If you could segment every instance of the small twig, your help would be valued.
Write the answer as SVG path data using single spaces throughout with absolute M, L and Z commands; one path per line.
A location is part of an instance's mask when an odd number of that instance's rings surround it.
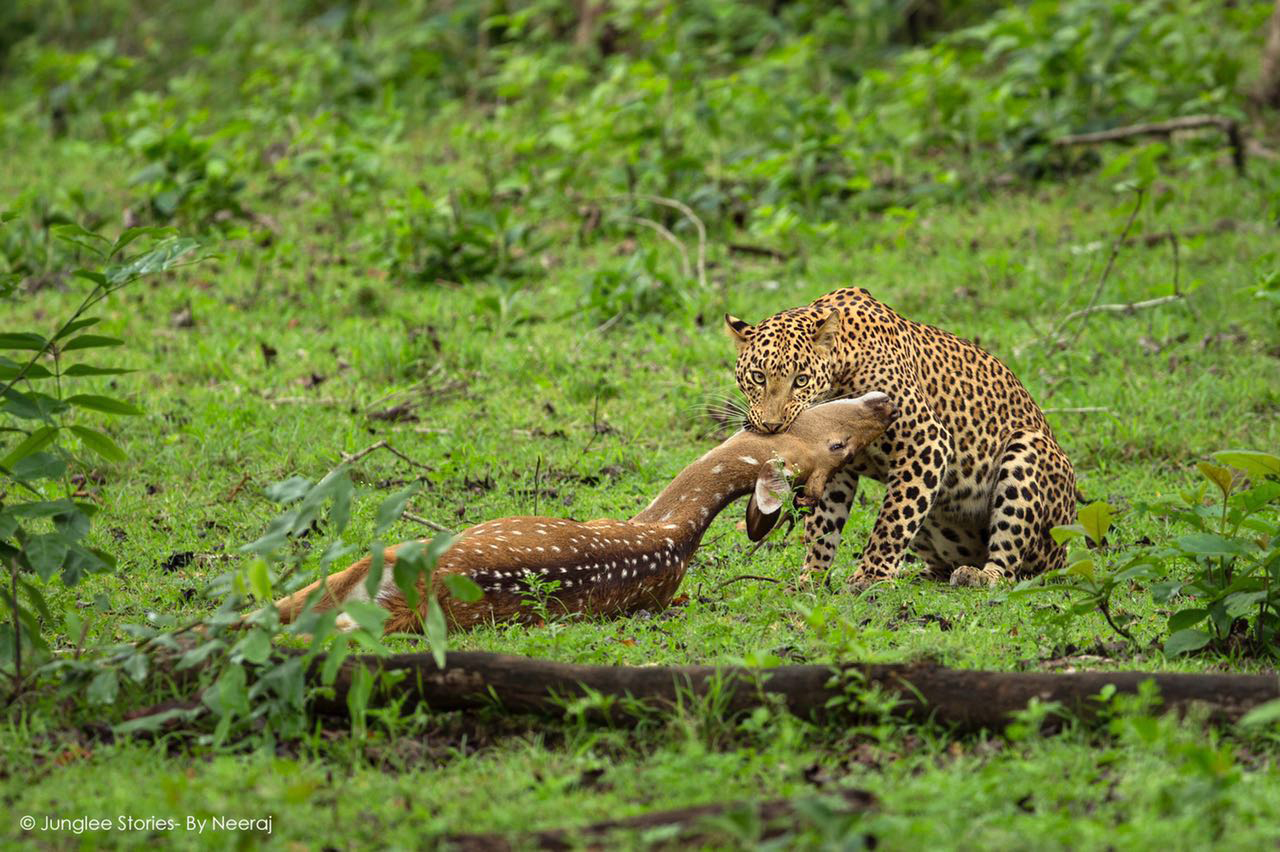
M 316 405 L 323 406 L 342 406 L 346 404 L 344 401 L 332 398 L 322 397 L 263 397 L 263 401 L 269 404 Z
M 1192 115 L 1158 122 L 1124 126 L 1097 132 L 1064 136 L 1052 141 L 1053 146 L 1089 145 L 1117 141 L 1145 135 L 1159 135 L 1168 137 L 1174 132 L 1216 126 L 1226 134 L 1233 156 L 1233 163 L 1238 174 L 1244 175 L 1246 163 L 1246 146 L 1239 123 L 1234 118 L 1218 115 Z
M 380 449 L 384 449 L 412 466 L 428 472 L 434 470 L 429 466 L 416 461 L 393 447 L 385 439 L 377 442 L 356 453 L 349 455 L 340 453 L 340 459 L 342 464 L 353 464 Z
M 741 581 L 752 580 L 773 583 L 781 582 L 776 578 L 772 578 L 757 575 L 745 574 L 736 576 L 720 583 L 713 587 L 711 591 L 718 591 L 728 586 Z
M 401 517 L 412 522 L 418 523 L 438 532 L 450 534 L 455 532 L 451 529 L 429 519 L 406 511 L 403 511 Z
M 1060 325 L 1098 313 L 1109 313 L 1129 315 L 1141 310 L 1160 306 L 1185 299 L 1181 293 L 1147 300 L 1129 303 L 1092 305 L 1091 307 L 1074 312 L 1063 319 Z
M 706 285 L 706 259 L 707 237 L 705 225 L 693 210 L 689 206 L 678 200 L 656 195 L 639 193 L 632 195 L 609 196 L 614 199 L 639 199 L 677 210 L 693 224 L 698 235 L 697 272 L 698 281 L 700 288 L 705 289 Z
M 1106 263 L 1096 285 L 1087 307 L 1081 311 L 1076 312 L 1060 322 L 1054 336 L 1060 340 L 1059 334 L 1067 322 L 1076 317 L 1087 317 L 1092 313 L 1108 279 L 1122 245 L 1130 230 L 1143 203 L 1145 192 L 1140 188 L 1136 194 L 1135 203 L 1122 232 L 1118 240 L 1114 242 Z M 1068 347 L 1074 345 L 1083 331 L 1086 323 L 1081 323 L 1068 343 Z
M 683 243 L 668 229 L 656 221 L 644 217 L 630 216 L 621 217 L 629 222 L 646 227 L 656 232 L 664 239 L 676 247 L 680 255 L 682 275 L 686 278 L 693 278 L 693 273 L 687 251 Z
M 242 475 L 240 480 L 235 484 L 224 498 L 224 502 L 230 502 L 238 495 L 243 488 L 253 477 L 247 472 Z
M 782 251 L 768 247 L 741 243 L 730 243 L 726 246 L 731 252 L 769 258 L 779 262 L 784 262 L 791 259 L 792 255 Z

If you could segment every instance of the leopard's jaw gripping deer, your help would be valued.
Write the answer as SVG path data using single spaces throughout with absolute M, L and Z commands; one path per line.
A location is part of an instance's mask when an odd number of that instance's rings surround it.
M 682 580 L 689 560 L 710 523 L 729 503 L 755 489 L 754 509 L 769 516 L 779 511 L 789 486 L 780 468 L 799 481 L 807 481 L 806 494 L 813 499 L 823 494 L 828 478 L 863 447 L 880 436 L 897 412 L 883 393 L 871 393 L 857 399 L 824 403 L 801 413 L 787 433 L 767 435 L 741 431 L 684 469 L 658 497 L 629 521 L 601 520 L 586 522 L 538 517 L 509 517 L 472 526 L 439 558 L 433 586 L 452 629 L 518 617 L 531 619 L 529 574 L 538 577 L 544 586 L 559 584 L 549 595 L 551 610 L 606 615 L 667 606 Z M 388 633 L 419 630 L 425 603 L 411 609 L 392 579 L 395 550 L 386 549 L 383 579 L 373 600 L 391 613 L 384 628 Z M 366 581 L 371 560 L 367 558 L 330 577 L 314 605 L 319 611 L 349 600 L 368 600 Z M 451 597 L 442 585 L 442 575 L 465 574 L 483 589 L 484 597 L 473 604 Z M 320 585 L 319 581 L 276 603 L 283 621 L 294 620 Z M 339 628 L 349 629 L 355 625 L 345 615 L 339 617 Z

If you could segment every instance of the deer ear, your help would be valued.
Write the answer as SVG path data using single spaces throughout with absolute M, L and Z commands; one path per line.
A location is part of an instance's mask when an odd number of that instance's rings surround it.
M 753 327 L 746 322 L 740 319 L 726 313 L 725 316 L 726 330 L 735 343 L 738 349 L 744 348 L 751 338 L 754 331 Z
M 829 353 L 834 347 L 836 340 L 842 329 L 842 324 L 839 312 L 833 310 L 816 325 L 813 338 L 814 347 L 820 352 Z
M 776 461 L 763 465 L 758 476 L 755 489 L 749 500 L 746 515 L 746 528 L 750 540 L 758 542 L 771 532 L 780 517 L 783 500 L 790 491 L 790 486 L 786 479 L 782 464 Z

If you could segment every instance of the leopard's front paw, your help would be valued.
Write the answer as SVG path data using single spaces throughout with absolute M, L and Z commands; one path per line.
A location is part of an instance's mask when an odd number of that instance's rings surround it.
M 847 587 L 852 591 L 859 592 L 867 590 L 872 586 L 889 578 L 884 575 L 867 572 L 858 571 L 849 577 L 846 583 Z
M 989 566 L 981 569 L 973 566 L 960 566 L 953 571 L 950 578 L 950 585 L 955 586 L 984 587 L 994 587 L 1001 577 L 1000 571 Z

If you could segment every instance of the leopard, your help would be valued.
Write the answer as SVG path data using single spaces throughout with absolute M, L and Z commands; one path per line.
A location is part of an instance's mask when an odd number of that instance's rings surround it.
M 862 476 L 884 484 L 884 498 L 850 583 L 861 588 L 899 575 L 909 552 L 924 563 L 926 576 L 958 586 L 988 587 L 1063 568 L 1067 555 L 1050 530 L 1074 521 L 1077 494 L 1074 468 L 1028 390 L 1007 366 L 975 343 L 938 328 L 903 317 L 862 287 L 838 289 L 804 306 L 782 311 L 753 325 L 726 313 L 725 326 L 737 349 L 735 377 L 747 400 L 746 428 L 766 434 L 785 431 L 803 409 L 827 400 L 882 390 L 900 411 L 896 422 L 833 477 L 804 520 L 805 557 L 800 579 L 828 578 Z M 752 531 L 754 538 L 768 533 L 767 524 Z

